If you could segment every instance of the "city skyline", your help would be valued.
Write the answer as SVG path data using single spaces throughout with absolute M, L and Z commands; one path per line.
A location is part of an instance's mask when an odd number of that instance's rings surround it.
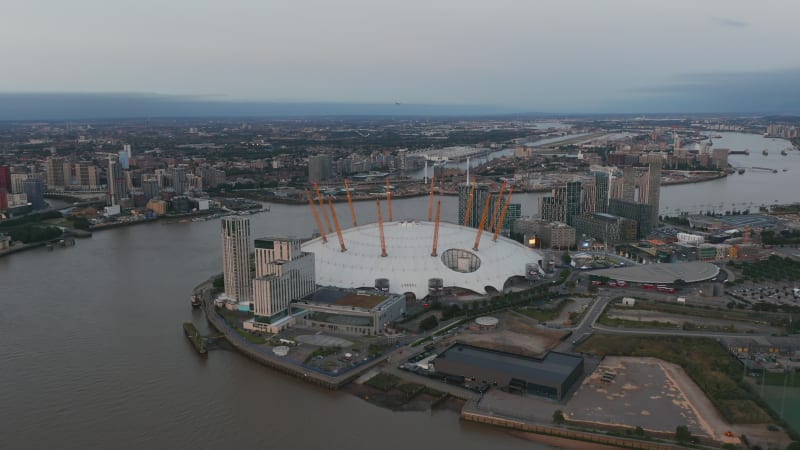
M 788 1 L 776 1 L 768 7 L 745 1 L 671 2 L 503 2 L 499 5 L 476 2 L 440 2 L 433 7 L 415 1 L 391 6 L 349 1 L 333 5 L 321 2 L 300 5 L 238 2 L 200 7 L 178 1 L 153 13 L 151 7 L 128 1 L 116 2 L 113 8 L 99 2 L 86 0 L 66 5 L 55 2 L 11 2 L 0 21 L 0 34 L 16 44 L 0 50 L 6 69 L 0 78 L 4 101 L 24 99 L 12 107 L 18 110 L 50 96 L 45 113 L 32 114 L 29 119 L 109 117 L 98 112 L 121 109 L 114 117 L 225 115 L 330 114 L 460 115 L 536 112 L 553 113 L 612 113 L 717 112 L 798 113 L 799 66 L 786 58 L 785 44 L 800 37 L 791 20 L 800 7 Z M 117 101 L 96 107 L 94 115 L 74 112 L 99 97 Z M 0 106 L 0 120 L 21 119 L 4 114 Z M 26 41 L 12 39 L 25 34 Z

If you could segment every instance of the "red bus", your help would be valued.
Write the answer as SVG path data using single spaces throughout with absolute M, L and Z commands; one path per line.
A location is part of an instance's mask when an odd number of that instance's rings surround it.
M 652 284 L 642 284 L 641 288 L 642 287 L 644 289 L 655 289 L 655 286 Z

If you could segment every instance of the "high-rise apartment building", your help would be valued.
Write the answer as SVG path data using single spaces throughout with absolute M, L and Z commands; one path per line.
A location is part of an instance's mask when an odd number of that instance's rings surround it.
M 17 194 L 24 193 L 23 185 L 25 180 L 30 178 L 29 174 L 21 173 L 10 173 L 11 188 L 11 192 Z
M 223 256 L 223 272 L 225 291 L 226 296 L 242 305 L 251 305 L 252 299 L 252 280 L 250 268 L 250 223 L 248 217 L 230 216 L 222 218 L 221 232 Z
M 332 176 L 332 160 L 330 155 L 315 155 L 308 158 L 308 162 L 309 182 L 319 182 L 327 180 Z
M 174 188 L 177 195 L 183 195 L 189 188 L 189 182 L 187 176 L 187 172 L 186 168 L 182 167 L 173 167 L 168 169 L 168 176 L 171 181 L 171 186 Z
M 479 227 L 482 214 L 490 195 L 489 186 L 485 184 L 466 183 L 458 184 L 458 224 L 475 228 Z M 470 193 L 473 189 L 474 185 L 474 191 L 472 195 L 472 206 L 468 207 L 469 203 Z M 487 227 L 491 217 L 492 209 L 494 205 L 490 205 L 490 215 L 487 219 Z M 469 218 L 465 217 L 469 208 Z
M 645 203 L 651 206 L 651 223 L 654 228 L 658 226 L 661 180 L 661 175 L 663 160 L 660 156 L 656 155 L 648 156 L 648 167 Z
M 126 198 L 128 191 L 128 185 L 124 171 L 118 162 L 110 158 L 108 162 L 108 182 L 109 200 L 111 205 L 118 205 L 121 199 Z
M 253 301 L 254 321 L 263 324 L 277 324 L 283 319 L 289 316 L 291 302 L 302 298 L 314 292 L 316 288 L 315 267 L 314 253 L 302 252 L 300 240 L 292 238 L 264 238 L 255 240 L 255 257 L 256 277 L 253 281 Z
M 0 165 L 0 189 L 2 189 L 9 193 L 12 192 L 12 183 L 11 178 L 10 167 L 6 165 Z
M 61 189 L 65 186 L 64 167 L 64 163 L 65 161 L 63 157 L 48 157 L 45 162 L 45 166 L 47 189 L 52 190 L 57 189 Z

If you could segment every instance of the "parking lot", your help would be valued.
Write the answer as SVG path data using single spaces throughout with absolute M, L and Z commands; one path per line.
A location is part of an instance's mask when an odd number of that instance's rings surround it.
M 633 427 L 640 426 L 646 430 L 673 433 L 678 425 L 686 425 L 694 435 L 719 438 L 727 430 L 727 426 L 711 403 L 680 367 L 654 358 L 606 357 L 592 374 L 587 377 L 568 403 L 565 412 L 570 420 Z

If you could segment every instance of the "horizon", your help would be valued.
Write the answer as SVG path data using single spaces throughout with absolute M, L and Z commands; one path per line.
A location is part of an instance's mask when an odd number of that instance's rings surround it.
M 123 93 L 71 93 L 67 92 L 15 93 L 0 92 L 0 121 L 9 122 L 90 120 L 171 119 L 194 119 L 209 118 L 228 119 L 251 118 L 255 119 L 348 117 L 353 118 L 481 118 L 526 117 L 536 118 L 619 117 L 645 117 L 744 116 L 751 115 L 760 116 L 797 117 L 800 112 L 763 110 L 739 111 L 664 111 L 633 110 L 629 111 L 538 111 L 494 105 L 411 103 L 296 101 L 288 102 L 218 100 L 195 96 Z

